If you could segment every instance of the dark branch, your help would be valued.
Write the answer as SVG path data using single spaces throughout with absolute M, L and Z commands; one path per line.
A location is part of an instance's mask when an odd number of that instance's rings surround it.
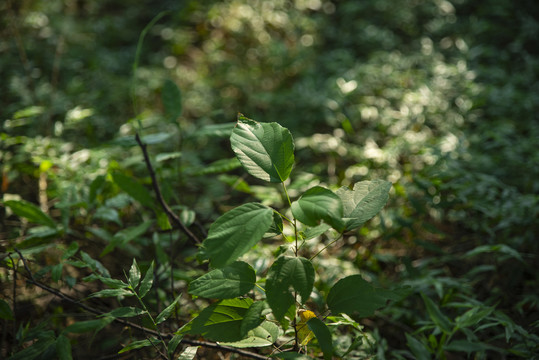
M 195 235 L 184 225 L 180 219 L 172 210 L 165 201 L 163 197 L 154 171 L 147 151 L 147 145 L 143 143 L 138 133 L 136 133 L 135 138 L 137 142 L 143 153 L 144 159 L 152 181 L 152 185 L 155 192 L 158 200 L 161 206 L 170 219 L 193 241 L 198 244 L 201 242 L 196 235 Z

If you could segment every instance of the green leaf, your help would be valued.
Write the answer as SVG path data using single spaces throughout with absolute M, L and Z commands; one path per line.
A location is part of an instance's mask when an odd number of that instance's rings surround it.
M 233 158 L 229 159 L 221 159 L 214 162 L 192 172 L 189 172 L 190 175 L 198 176 L 205 175 L 228 172 L 237 168 L 241 167 L 241 163 L 239 162 L 237 158 Z
M 431 360 L 432 358 L 427 346 L 407 333 L 405 333 L 406 338 L 408 347 L 409 347 L 416 359 L 421 360 Z
M 237 261 L 221 269 L 213 270 L 190 283 L 188 292 L 191 294 L 208 298 L 223 299 L 238 297 L 250 292 L 254 286 L 256 281 L 256 277 L 254 269 L 248 264 L 244 262 Z
M 493 350 L 499 352 L 503 350 L 494 346 L 485 343 L 479 342 L 474 342 L 467 340 L 454 340 L 448 344 L 443 347 L 446 351 L 471 353 L 474 352 L 482 352 L 488 350 Z
M 152 339 L 147 339 L 143 340 L 135 341 L 123 348 L 117 353 L 119 354 L 124 353 L 128 351 L 141 348 L 160 344 L 160 340 L 159 340 L 155 338 L 150 338 Z
M 168 319 L 175 307 L 181 296 L 181 293 L 172 303 L 159 314 L 155 321 L 156 323 L 157 324 L 158 324 Z
M 264 301 L 257 301 L 252 304 L 249 308 L 242 321 L 240 329 L 241 331 L 241 335 L 243 336 L 247 335 L 248 331 L 254 329 L 260 325 L 264 321 L 264 317 L 262 313 L 267 307 L 267 303 Z
M 455 319 L 456 324 L 459 328 L 463 328 L 478 325 L 481 320 L 488 316 L 494 311 L 495 307 L 487 307 L 483 308 L 477 307 L 473 307 L 473 308 L 464 313 L 463 315 L 459 316 Z
M 10 320 L 14 320 L 14 315 L 9 305 L 5 300 L 1 299 L 0 300 L 0 319 Z
M 338 281 L 331 289 L 328 295 L 327 300 L 328 307 L 334 314 L 343 313 L 350 315 L 356 313 L 361 317 L 367 317 L 373 315 L 376 310 L 386 305 L 389 300 L 399 300 L 403 295 L 397 291 L 392 291 L 384 289 L 376 288 L 362 278 L 361 275 L 352 275 Z
M 199 346 L 188 346 L 180 355 L 178 358 L 178 360 L 191 360 L 195 358 Z
M 109 243 L 103 250 L 100 255 L 101 257 L 107 254 L 117 247 L 117 246 L 124 245 L 133 240 L 144 234 L 148 229 L 152 223 L 151 221 L 147 221 L 135 226 L 123 229 L 119 231 L 114 235 Z
M 329 225 L 323 223 L 319 225 L 314 227 L 310 227 L 306 229 L 303 233 L 303 238 L 304 240 L 308 240 L 312 239 L 321 235 L 330 229 L 332 227 Z
M 56 340 L 56 352 L 60 360 L 70 360 L 72 359 L 71 346 L 69 339 L 63 335 L 60 335 Z
M 242 299 L 225 299 L 211 305 L 202 311 L 199 316 L 192 320 L 191 327 L 188 332 L 194 335 L 201 335 L 210 340 L 215 341 L 232 342 L 241 340 L 242 336 L 240 331 L 243 318 L 249 308 L 253 302 L 249 297 Z
M 124 289 L 130 286 L 126 283 L 118 279 L 109 278 L 101 276 L 97 276 L 97 280 L 98 279 L 103 283 L 108 286 L 114 289 L 119 289 L 123 288 Z
M 281 320 L 290 306 L 294 305 L 294 298 L 291 293 L 290 287 L 297 291 L 301 297 L 302 303 L 305 303 L 310 296 L 313 287 L 315 274 L 312 263 L 307 259 L 300 257 L 296 257 L 280 256 L 272 265 L 269 269 L 266 284 L 266 293 L 267 301 L 272 310 L 274 315 L 277 320 Z
M 98 219 L 113 222 L 121 226 L 122 224 L 119 214 L 117 210 L 106 206 L 100 206 L 93 215 L 94 219 Z
M 307 191 L 296 201 L 292 203 L 291 209 L 293 214 L 296 219 L 305 224 L 311 226 L 317 226 L 320 220 L 323 220 L 337 230 L 341 232 L 344 228 L 344 223 L 342 219 L 343 215 L 343 205 L 341 199 L 334 193 L 332 191 L 319 186 L 315 186 Z
M 73 241 L 74 242 L 71 242 L 69 246 L 65 251 L 62 256 L 62 259 L 65 260 L 75 255 L 79 248 L 79 246 L 77 242 Z
M 247 203 L 229 211 L 217 219 L 210 227 L 208 236 L 202 244 L 203 252 L 210 260 L 210 264 L 216 268 L 221 268 L 233 262 L 239 257 L 244 254 L 254 246 L 262 237 L 269 228 L 272 222 L 272 209 L 258 203 Z
M 163 85 L 162 92 L 162 100 L 165 111 L 165 115 L 171 122 L 175 122 L 177 118 L 181 115 L 182 111 L 182 102 L 180 89 L 178 87 L 174 82 L 169 79 L 167 79 Z
M 26 360 L 41 359 L 43 354 L 51 346 L 55 346 L 55 339 L 51 337 L 44 337 L 35 342 L 28 347 L 13 355 L 8 360 Z
M 4 205 L 8 207 L 12 210 L 15 215 L 28 219 L 31 222 L 47 226 L 52 228 L 56 228 L 56 224 L 53 219 L 43 212 L 41 210 L 39 207 L 29 202 L 22 200 L 7 200 L 9 201 L 4 201 Z
M 318 318 L 314 317 L 307 321 L 307 325 L 314 334 L 317 339 L 321 349 L 324 355 L 324 360 L 331 360 L 333 353 L 333 348 L 331 334 L 327 326 Z
M 69 333 L 83 333 L 95 331 L 97 332 L 115 320 L 113 317 L 102 317 L 104 318 L 93 320 L 81 321 L 68 326 L 62 331 Z
M 392 185 L 390 182 L 383 180 L 373 180 L 355 183 L 352 191 L 347 187 L 341 187 L 336 193 L 342 201 L 344 209 L 344 215 L 347 231 L 358 227 L 373 217 L 384 207 L 388 200 L 389 196 L 389 191 Z
M 135 294 L 133 292 L 125 289 L 105 289 L 92 294 L 87 298 L 102 297 L 115 297 L 120 296 L 127 297 L 132 296 Z
M 169 342 L 167 347 L 168 349 L 168 354 L 171 359 L 174 353 L 177 347 L 181 342 L 183 338 L 183 335 L 179 334 L 175 334 L 171 340 Z
M 111 174 L 115 184 L 116 184 L 124 191 L 130 196 L 144 206 L 153 207 L 154 201 L 149 191 L 142 185 L 132 177 L 123 174 L 118 172 L 114 172 Z
M 132 317 L 140 315 L 145 313 L 147 312 L 143 310 L 138 308 L 132 307 L 119 307 L 121 308 L 117 308 L 110 312 L 104 315 L 105 316 L 111 316 L 115 318 L 130 317 Z
M 268 321 L 264 321 L 261 325 L 252 330 L 248 331 L 246 338 L 236 342 L 221 342 L 222 345 L 234 347 L 239 348 L 260 347 L 271 346 L 277 339 L 280 334 L 280 330 L 278 325 Z
M 63 267 L 63 263 L 59 263 L 59 264 L 54 265 L 51 270 L 51 277 L 54 282 L 58 282 L 61 278 Z
M 445 333 L 450 334 L 452 331 L 453 326 L 450 320 L 444 315 L 436 304 L 428 297 L 422 293 L 421 296 L 426 306 L 427 311 L 431 319 L 436 325 L 441 330 Z
M 294 162 L 294 145 L 292 137 L 289 131 L 276 123 L 258 123 L 239 114 L 237 124 L 233 131 L 230 139 L 232 148 L 238 159 L 249 174 L 260 179 L 271 182 L 283 182 L 288 178 L 292 169 Z
M 154 273 L 154 263 L 153 260 L 149 268 L 146 273 L 144 278 L 141 283 L 139 290 L 139 296 L 141 299 L 148 293 L 151 288 L 153 283 Z
M 140 270 L 136 262 L 136 258 L 133 258 L 132 266 L 131 267 L 129 273 L 129 277 L 128 281 L 130 286 L 135 290 L 139 283 L 140 282 L 141 274 Z

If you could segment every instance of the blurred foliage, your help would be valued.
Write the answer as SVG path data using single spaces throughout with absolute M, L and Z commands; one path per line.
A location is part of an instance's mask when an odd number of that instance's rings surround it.
M 323 276 L 316 281 L 317 297 L 326 293 L 328 283 L 359 271 L 380 286 L 401 283 L 413 285 L 414 295 L 381 311 L 376 319 L 363 319 L 364 329 L 345 328 L 337 340 L 345 350 L 355 345 L 348 358 L 412 358 L 449 357 L 500 358 L 537 356 L 539 313 L 537 258 L 539 153 L 537 149 L 539 97 L 539 6 L 533 1 L 486 0 L 342 1 L 312 0 L 230 1 L 117 1 L 59 0 L 9 1 L 0 2 L 0 67 L 3 81 L 0 87 L 0 164 L 2 201 L 23 199 L 36 204 L 59 224 L 55 234 L 21 220 L 5 207 L 0 207 L 0 253 L 6 254 L 18 245 L 43 279 L 83 297 L 98 286 L 81 280 L 89 270 L 67 264 L 53 275 L 51 269 L 61 263 L 62 252 L 74 241 L 115 275 L 127 271 L 134 256 L 144 269 L 157 258 L 157 283 L 167 284 L 151 298 L 156 309 L 176 298 L 189 282 L 204 272 L 194 257 L 195 250 L 177 231 L 166 233 L 155 222 L 162 214 L 129 194 L 114 177 L 116 173 L 130 177 L 150 190 L 151 180 L 133 136 L 138 129 L 146 138 L 165 199 L 203 237 L 212 221 L 229 208 L 254 199 L 270 206 L 282 206 L 283 196 L 237 169 L 227 140 L 238 112 L 261 121 L 275 121 L 290 129 L 295 139 L 297 164 L 289 190 L 292 197 L 319 183 L 334 189 L 366 179 L 385 178 L 394 184 L 387 209 L 357 232 L 348 234 L 321 262 Z M 12 342 L 6 351 L 15 349 L 47 326 L 59 335 L 62 328 L 82 317 L 78 310 L 60 302 L 44 303 L 18 279 L 20 304 L 16 328 L 1 340 Z M 256 272 L 268 269 L 273 255 L 262 244 L 248 254 L 257 264 Z M 203 300 L 184 297 L 180 300 L 182 322 L 207 305 Z M 11 305 L 13 273 L 8 266 L 1 268 L 2 297 Z M 136 60 L 137 43 L 143 30 L 160 11 L 168 11 L 147 32 Z M 172 92 L 169 79 L 181 89 L 180 108 L 165 98 Z M 118 351 L 118 344 L 104 341 L 94 350 L 106 354 Z M 84 359 L 88 340 L 78 339 L 73 355 Z M 324 246 L 325 237 L 316 237 L 304 245 L 313 249 Z M 111 254 L 99 256 L 113 238 L 121 238 Z M 153 221 L 142 234 L 128 235 L 146 221 Z M 448 336 L 461 342 L 445 349 Z

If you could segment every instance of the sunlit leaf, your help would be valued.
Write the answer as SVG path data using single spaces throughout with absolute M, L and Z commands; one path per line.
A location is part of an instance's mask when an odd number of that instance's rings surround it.
M 154 263 L 153 260 L 143 279 L 140 285 L 139 292 L 139 297 L 142 298 L 148 293 L 152 286 L 154 277 Z
M 245 338 L 239 341 L 235 342 L 221 342 L 222 345 L 234 347 L 238 348 L 261 347 L 271 346 L 277 339 L 280 334 L 280 330 L 278 325 L 268 321 L 264 321 L 261 325 L 252 330 L 250 330 Z
M 193 281 L 189 285 L 189 294 L 200 296 L 208 298 L 221 299 L 233 298 L 241 296 L 252 290 L 256 281 L 256 277 L 255 272 L 251 266 L 244 262 L 237 261 L 221 269 L 215 269 Z
M 220 268 L 232 263 L 240 256 L 244 254 L 249 250 L 260 240 L 269 228 L 272 222 L 272 211 L 269 207 L 256 203 L 247 203 L 229 211 L 217 219 L 211 226 L 209 230 L 208 236 L 203 243 L 203 252 L 210 260 L 210 264 L 216 268 Z
M 292 137 L 289 131 L 276 123 L 259 123 L 247 118 L 240 114 L 238 117 L 238 122 L 232 133 L 230 140 L 232 148 L 240 162 L 249 174 L 260 179 L 271 182 L 283 182 L 288 178 L 294 163 L 294 145 Z
M 134 289 L 138 286 L 141 277 L 141 273 L 135 258 L 133 258 L 133 260 L 131 268 L 130 268 L 128 281 L 131 287 Z
M 334 193 L 332 191 L 319 186 L 317 186 L 308 190 L 296 201 L 292 203 L 292 212 L 295 218 L 306 225 L 313 226 L 317 226 L 320 220 L 323 220 L 337 230 L 340 231 L 344 229 L 344 222 L 342 221 L 343 213 L 343 205 L 340 198 Z
M 175 307 L 181 296 L 181 293 L 174 301 L 157 316 L 156 321 L 155 319 L 156 324 L 158 324 L 168 319 Z

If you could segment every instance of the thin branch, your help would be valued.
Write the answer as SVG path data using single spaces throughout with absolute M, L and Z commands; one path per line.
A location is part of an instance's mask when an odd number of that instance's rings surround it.
M 161 206 L 165 212 L 174 223 L 192 240 L 199 245 L 201 242 L 199 238 L 195 235 L 185 226 L 177 215 L 173 212 L 165 201 L 163 197 L 153 168 L 147 151 L 147 145 L 143 143 L 138 133 L 136 133 L 135 138 L 137 142 L 143 153 L 144 159 L 152 181 L 152 185 L 155 192 L 158 200 Z
M 95 315 L 102 316 L 106 314 L 106 313 L 80 302 L 80 300 L 74 298 L 60 291 L 50 287 L 39 281 L 35 280 L 26 262 L 26 260 L 22 254 L 18 249 L 15 249 L 23 262 L 27 274 L 23 274 L 26 278 L 28 283 L 38 287 L 66 301 L 78 306 L 83 309 Z M 267 356 L 236 348 L 220 345 L 215 343 L 197 340 L 186 339 L 182 339 L 182 343 L 194 346 L 200 346 L 235 353 L 252 359 L 263 360 L 269 359 Z M 157 337 L 161 336 L 164 338 L 169 340 L 173 338 L 174 334 L 172 333 L 159 333 L 159 332 L 120 318 L 114 318 L 114 321 L 118 323 L 140 331 L 146 334 L 152 335 Z

